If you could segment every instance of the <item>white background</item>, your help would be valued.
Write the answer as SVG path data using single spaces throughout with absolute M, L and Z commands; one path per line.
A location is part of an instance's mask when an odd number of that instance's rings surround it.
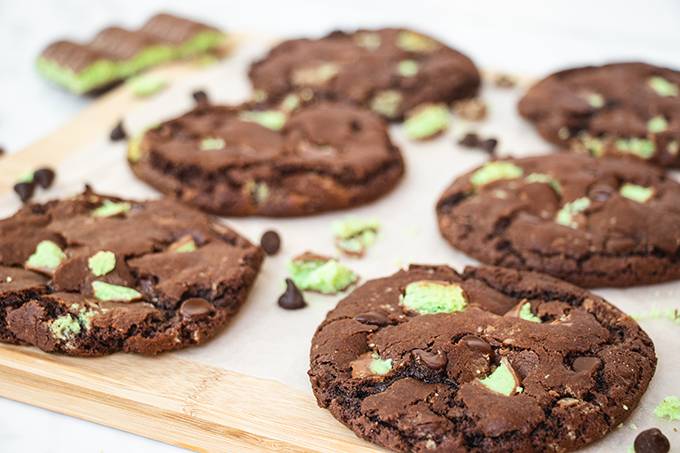
M 335 28 L 378 25 L 407 25 L 429 32 L 469 54 L 482 67 L 536 76 L 572 64 L 639 59 L 680 68 L 680 2 L 676 0 L 658 1 L 465 1 L 377 1 L 373 0 L 311 1 L 152 1 L 0 0 L 0 144 L 12 153 L 61 125 L 88 102 L 60 92 L 39 79 L 33 69 L 33 59 L 49 41 L 61 37 L 86 40 L 107 24 L 135 27 L 153 13 L 163 9 L 196 17 L 227 29 L 285 36 L 323 33 Z M 0 452 L 169 452 L 175 449 L 134 436 L 5 400 L 0 400 Z

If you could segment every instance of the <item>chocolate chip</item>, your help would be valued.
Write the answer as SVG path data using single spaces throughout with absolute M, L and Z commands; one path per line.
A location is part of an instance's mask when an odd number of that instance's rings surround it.
M 374 311 L 371 311 L 357 315 L 354 319 L 359 322 L 365 324 L 371 324 L 379 326 L 385 326 L 391 324 L 391 323 L 388 317 L 382 313 Z
M 494 154 L 498 143 L 498 140 L 494 138 L 490 138 L 485 140 L 484 140 L 479 143 L 479 147 L 490 154 Z
M 4 148 L 5 147 L 0 146 L 0 156 L 3 156 L 6 152 Z
M 35 171 L 33 175 L 34 181 L 37 185 L 45 189 L 50 188 L 55 178 L 55 172 L 50 168 L 45 167 L 39 169 Z
M 639 433 L 635 439 L 634 444 L 634 449 L 636 453 L 666 453 L 670 451 L 670 443 L 666 436 L 657 428 L 651 428 Z
M 443 353 L 439 352 L 435 353 L 427 351 L 420 349 L 416 349 L 412 351 L 413 355 L 423 363 L 429 368 L 435 370 L 441 369 L 446 366 L 447 362 L 447 358 Z
M 15 192 L 19 197 L 22 202 L 25 203 L 31 199 L 34 193 L 35 189 L 35 184 L 32 182 L 22 182 L 15 184 L 13 188 Z
M 591 375 L 599 368 L 601 364 L 601 360 L 596 357 L 578 357 L 573 361 L 572 366 L 573 370 L 577 372 L 584 372 Z
M 205 299 L 201 298 L 191 298 L 184 301 L 180 307 L 180 314 L 185 317 L 190 318 L 196 318 L 204 316 L 212 312 L 214 309 L 213 305 Z
M 462 146 L 467 147 L 473 148 L 478 146 L 480 140 L 479 136 L 475 133 L 466 133 L 464 137 L 460 140 L 459 140 L 458 144 Z
M 122 120 L 121 122 L 120 120 L 112 130 L 111 129 L 110 136 L 110 140 L 116 142 L 114 141 L 119 141 L 124 140 L 127 138 L 127 134 L 124 128 Z
M 279 297 L 278 301 L 278 305 L 283 308 L 289 310 L 299 309 L 303 308 L 307 305 L 301 292 L 300 291 L 291 279 L 286 279 L 286 289 L 284 293 Z
M 193 92 L 192 91 L 192 96 L 197 105 L 205 105 L 209 104 L 209 98 L 207 94 L 204 90 L 197 90 Z
M 461 340 L 468 348 L 474 351 L 489 355 L 489 356 L 493 355 L 493 350 L 490 344 L 481 338 L 474 335 L 467 335 L 461 338 Z
M 262 235 L 260 240 L 260 244 L 262 248 L 266 254 L 271 256 L 276 254 L 280 250 L 281 240 L 280 236 L 277 232 L 272 230 L 268 230 Z

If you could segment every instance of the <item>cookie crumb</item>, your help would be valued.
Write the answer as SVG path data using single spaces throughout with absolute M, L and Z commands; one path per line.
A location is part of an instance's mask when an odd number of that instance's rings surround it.
M 469 121 L 481 121 L 487 117 L 487 108 L 485 102 L 478 98 L 470 98 L 472 99 L 467 99 L 456 102 L 453 107 L 455 113 L 462 118 Z
M 494 75 L 493 82 L 496 87 L 503 88 L 514 88 L 517 84 L 517 79 L 513 76 L 508 74 L 501 73 Z

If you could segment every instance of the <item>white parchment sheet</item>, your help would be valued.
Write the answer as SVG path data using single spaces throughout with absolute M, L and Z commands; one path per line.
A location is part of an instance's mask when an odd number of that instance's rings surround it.
M 375 203 L 348 211 L 295 219 L 242 218 L 227 219 L 228 223 L 255 243 L 266 229 L 275 229 L 282 235 L 282 251 L 275 257 L 267 258 L 250 298 L 226 330 L 207 345 L 177 352 L 182 357 L 250 375 L 277 380 L 296 388 L 310 391 L 307 377 L 309 344 L 315 328 L 341 297 L 307 294 L 308 308 L 289 312 L 279 308 L 276 302 L 283 289 L 287 260 L 306 250 L 336 256 L 332 238 L 331 223 L 346 216 L 375 217 L 382 223 L 378 240 L 363 259 L 342 259 L 365 279 L 388 275 L 409 263 L 449 264 L 459 270 L 476 261 L 450 248 L 437 231 L 434 205 L 439 195 L 454 177 L 484 162 L 487 158 L 483 151 L 462 148 L 455 143 L 464 132 L 474 130 L 484 137 L 491 136 L 500 139 L 499 154 L 519 156 L 544 152 L 550 149 L 516 113 L 515 106 L 522 89 L 497 89 L 488 82 L 482 93 L 490 111 L 488 119 L 479 123 L 468 123 L 455 116 L 451 130 L 433 141 L 414 143 L 405 138 L 399 126 L 391 127 L 392 138 L 403 150 L 407 167 L 406 176 L 394 191 Z M 205 88 L 213 102 L 237 102 L 249 96 L 250 89 L 246 76 L 247 64 L 265 51 L 270 41 L 255 37 L 246 37 L 232 57 L 173 84 L 164 92 L 157 95 L 126 115 L 125 125 L 131 135 L 152 124 L 192 108 L 191 91 Z M 627 422 L 603 441 L 586 450 L 592 452 L 625 452 L 640 430 L 658 426 L 680 452 L 680 422 L 668 422 L 655 417 L 652 410 L 666 395 L 680 395 L 680 324 L 662 319 L 641 321 L 642 326 L 654 340 L 659 361 L 655 376 L 641 403 Z M 97 191 L 138 199 L 158 197 L 158 193 L 134 178 L 125 161 L 125 143 L 110 143 L 106 134 L 99 141 L 78 152 L 58 169 L 58 179 L 53 189 L 36 197 L 40 201 L 80 191 L 84 182 L 90 182 Z M 680 308 L 680 282 L 621 290 L 605 289 L 594 291 L 625 311 L 633 313 L 653 309 Z M 0 216 L 10 215 L 20 206 L 15 196 L 0 197 Z

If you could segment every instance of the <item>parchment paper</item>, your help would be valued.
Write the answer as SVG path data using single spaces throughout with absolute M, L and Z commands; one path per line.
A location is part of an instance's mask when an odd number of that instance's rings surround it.
M 391 128 L 393 140 L 402 147 L 407 166 L 406 177 L 392 193 L 375 203 L 349 211 L 296 219 L 234 218 L 226 221 L 256 243 L 265 229 L 275 229 L 282 235 L 283 247 L 278 256 L 267 259 L 248 301 L 226 330 L 209 344 L 179 352 L 182 357 L 250 375 L 278 380 L 293 387 L 310 391 L 307 377 L 309 344 L 316 327 L 341 297 L 307 294 L 308 308 L 287 312 L 277 306 L 276 301 L 283 289 L 287 260 L 306 250 L 337 256 L 333 245 L 331 222 L 349 215 L 378 218 L 382 226 L 378 240 L 363 259 L 342 259 L 365 279 L 388 275 L 409 263 L 449 264 L 459 270 L 476 261 L 450 248 L 437 231 L 434 205 L 440 193 L 456 176 L 484 162 L 486 157 L 483 151 L 462 148 L 455 142 L 468 129 L 500 139 L 499 154 L 520 156 L 545 152 L 551 148 L 516 114 L 515 106 L 522 89 L 498 89 L 487 83 L 482 95 L 490 110 L 488 118 L 481 123 L 468 123 L 457 117 L 448 133 L 430 142 L 414 143 L 405 138 L 398 125 Z M 265 51 L 271 40 L 250 36 L 230 59 L 198 71 L 195 75 L 175 83 L 124 117 L 130 134 L 193 107 L 191 92 L 199 88 L 206 89 L 213 102 L 237 102 L 248 97 L 250 90 L 246 77 L 247 63 Z M 680 422 L 668 422 L 655 417 L 652 410 L 667 395 L 680 393 L 680 324 L 662 319 L 639 322 L 654 341 L 659 360 L 655 376 L 640 405 L 623 425 L 604 440 L 586 450 L 592 452 L 625 452 L 640 430 L 659 426 L 680 452 Z M 90 182 L 97 191 L 138 199 L 158 197 L 156 192 L 133 177 L 125 162 L 125 143 L 110 143 L 106 135 L 99 141 L 78 152 L 58 169 L 58 179 L 53 189 L 36 197 L 38 201 L 79 192 L 84 182 Z M 680 282 L 621 290 L 603 289 L 594 291 L 628 313 L 653 309 L 680 308 Z M 15 196 L 0 197 L 0 213 L 4 218 L 20 206 Z

